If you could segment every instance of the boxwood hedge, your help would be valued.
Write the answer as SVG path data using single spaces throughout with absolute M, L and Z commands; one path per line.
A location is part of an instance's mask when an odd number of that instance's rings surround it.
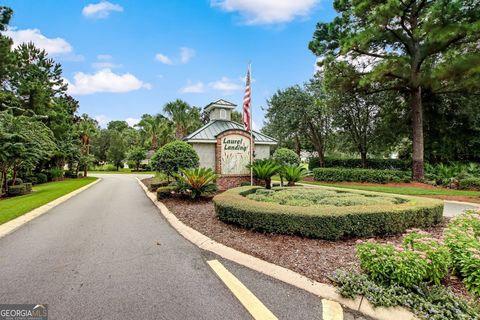
M 411 168 L 411 161 L 407 160 L 395 159 L 367 159 L 367 168 L 371 169 L 394 170 L 401 170 L 406 171 Z M 361 159 L 348 159 L 326 158 L 324 162 L 325 167 L 331 167 L 354 168 L 362 168 L 362 164 Z M 312 170 L 315 168 L 320 167 L 320 162 L 318 157 L 311 157 L 309 160 L 309 169 Z
M 307 237 L 335 240 L 343 238 L 378 236 L 400 233 L 409 228 L 418 227 L 427 227 L 442 221 L 443 211 L 443 204 L 442 200 L 396 195 L 396 197 L 405 199 L 405 203 L 389 205 L 374 205 L 337 207 L 333 206 L 317 207 L 307 207 L 283 205 L 275 203 L 261 202 L 249 199 L 245 196 L 255 192 L 259 187 L 247 186 L 231 189 L 213 198 L 216 214 L 222 221 L 235 224 L 258 231 L 283 234 L 299 235 Z M 349 192 L 362 194 L 383 195 L 387 194 L 363 191 L 349 190 Z M 336 188 L 324 187 L 329 190 L 346 190 Z
M 401 182 L 409 182 L 411 177 L 409 172 L 393 170 L 360 169 L 331 168 L 317 168 L 313 170 L 313 176 L 315 181 L 336 182 L 365 182 L 378 183 Z

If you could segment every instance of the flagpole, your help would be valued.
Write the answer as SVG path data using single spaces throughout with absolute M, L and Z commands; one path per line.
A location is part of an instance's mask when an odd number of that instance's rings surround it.
M 253 107 L 251 97 L 252 84 L 251 77 L 251 63 L 249 63 L 250 84 L 250 145 L 251 143 L 250 150 L 250 174 L 251 186 L 253 186 L 253 170 L 252 166 L 253 162 L 253 152 L 254 148 L 253 133 L 252 121 L 253 117 Z

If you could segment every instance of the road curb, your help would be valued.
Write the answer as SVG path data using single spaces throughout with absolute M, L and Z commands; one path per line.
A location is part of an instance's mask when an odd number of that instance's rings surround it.
M 213 240 L 181 222 L 165 205 L 157 200 L 155 194 L 149 191 L 140 179 L 136 178 L 140 186 L 144 191 L 146 195 L 158 208 L 164 217 L 175 230 L 185 238 L 200 248 L 214 253 L 226 259 L 301 289 L 311 293 L 319 297 L 335 301 L 352 310 L 354 310 L 376 319 L 383 320 L 403 320 L 416 319 L 415 315 L 404 308 L 398 307 L 392 308 L 374 307 L 365 299 L 358 297 L 354 300 L 341 297 L 333 286 L 315 281 L 293 271 L 244 253 L 232 248 L 228 247 Z
M 20 216 L 1 225 L 0 226 L 0 238 L 4 237 L 30 221 L 46 213 L 51 209 L 68 200 L 76 195 L 98 183 L 103 179 L 97 178 L 98 179 L 80 188 L 75 190 L 52 201 Z
M 478 203 L 467 202 L 451 200 L 444 200 L 445 203 L 449 203 L 460 204 L 466 205 L 473 206 L 480 209 L 480 204 Z

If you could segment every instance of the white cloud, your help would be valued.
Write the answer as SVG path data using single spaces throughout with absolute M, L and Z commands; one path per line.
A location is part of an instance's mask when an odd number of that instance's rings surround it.
M 82 13 L 85 17 L 98 18 L 100 19 L 108 17 L 110 13 L 115 11 L 117 12 L 121 12 L 123 11 L 123 7 L 119 6 L 121 5 L 111 3 L 107 1 L 101 1 L 101 2 L 94 4 L 90 4 L 88 5 L 83 8 Z
M 234 92 L 235 91 L 239 91 L 243 89 L 244 87 L 240 84 L 237 82 L 235 82 L 226 77 L 222 77 L 220 80 L 212 82 L 209 83 L 209 86 L 215 90 L 220 91 L 221 91 L 225 94 L 229 94 Z
M 22 30 L 10 29 L 5 31 L 4 30 L 4 34 L 12 39 L 14 43 L 14 47 L 18 47 L 20 44 L 24 43 L 33 42 L 37 48 L 43 49 L 49 54 L 53 55 L 66 54 L 71 53 L 73 50 L 72 46 L 65 40 L 59 37 L 55 38 L 49 38 L 45 36 L 41 33 L 39 29 L 26 29 Z
M 129 73 L 121 74 L 117 74 L 108 69 L 103 69 L 92 74 L 88 74 L 81 72 L 76 73 L 74 76 L 73 82 L 68 82 L 69 88 L 68 93 L 75 95 L 85 95 L 104 92 L 122 93 L 142 89 L 140 88 L 151 89 L 151 84 L 143 82 L 133 75 Z
M 167 56 L 160 53 L 158 53 L 155 55 L 155 59 L 160 62 L 166 64 L 170 65 L 173 64 L 173 61 L 168 57 Z
M 104 115 L 99 115 L 94 118 L 98 123 L 101 128 L 106 128 L 107 124 L 112 120 L 110 118 Z
M 133 127 L 140 122 L 140 120 L 142 119 L 129 117 L 125 119 L 125 120 L 131 128 L 132 127 Z
M 188 84 L 184 87 L 179 90 L 180 93 L 203 93 L 205 90 L 205 86 L 203 82 L 199 82 L 193 83 L 188 82 Z
M 189 62 L 195 55 L 195 50 L 192 49 L 187 47 L 181 47 L 180 50 L 180 60 L 182 64 L 185 64 Z
M 117 64 L 116 64 L 112 61 L 113 59 L 114 58 L 110 55 L 102 54 L 97 56 L 97 61 L 93 63 L 92 62 L 92 67 L 96 69 L 112 69 L 121 67 L 123 65 Z
M 107 54 L 99 54 L 101 55 L 97 55 L 97 60 L 104 60 L 102 61 L 108 60 L 106 61 L 112 60 L 113 57 L 111 55 Z
M 210 3 L 212 7 L 218 7 L 227 12 L 239 12 L 247 24 L 265 24 L 286 23 L 298 17 L 303 17 L 308 15 L 315 7 L 318 4 L 319 0 L 211 0 Z

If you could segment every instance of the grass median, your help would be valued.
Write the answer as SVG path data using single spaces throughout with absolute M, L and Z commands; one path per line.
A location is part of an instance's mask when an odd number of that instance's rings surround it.
M 316 185 L 348 189 L 352 189 L 359 190 L 379 192 L 387 193 L 391 193 L 403 195 L 422 196 L 452 196 L 475 197 L 480 197 L 480 191 L 457 190 L 441 188 L 424 188 L 412 186 L 413 187 L 399 186 L 386 186 L 378 185 L 378 186 L 355 184 L 341 184 L 329 183 L 310 181 L 302 181 L 302 183 Z
M 70 179 L 56 182 L 52 182 L 34 186 L 33 189 L 33 193 L 26 195 L 0 200 L 0 225 L 52 201 L 73 191 L 91 183 L 98 179 L 94 177 L 86 177 L 88 178 L 74 179 Z

